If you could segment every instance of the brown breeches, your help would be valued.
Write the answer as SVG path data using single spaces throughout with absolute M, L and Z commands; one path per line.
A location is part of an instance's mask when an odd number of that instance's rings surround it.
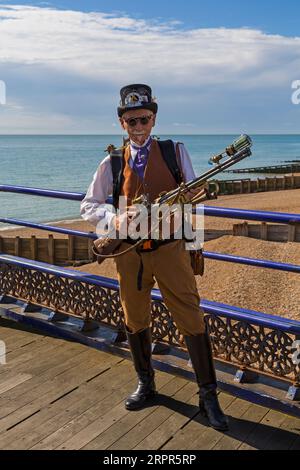
M 199 306 L 200 300 L 193 271 L 191 265 L 189 251 L 185 249 L 185 240 L 177 240 L 171 243 L 161 246 L 156 251 L 141 253 L 143 264 L 142 289 L 138 291 L 137 284 L 137 276 L 140 266 L 140 256 L 133 250 L 123 256 L 115 258 L 120 286 L 120 297 L 125 316 L 125 324 L 131 332 L 135 333 L 149 327 L 151 319 L 151 290 L 156 280 L 164 301 L 181 333 L 185 335 L 196 335 L 204 332 L 205 328 L 203 311 Z M 123 243 L 119 251 L 122 251 L 130 245 Z

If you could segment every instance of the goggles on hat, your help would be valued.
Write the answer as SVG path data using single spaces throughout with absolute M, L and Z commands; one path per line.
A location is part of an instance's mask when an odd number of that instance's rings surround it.
M 123 118 L 126 123 L 131 127 L 135 127 L 137 125 L 138 121 L 143 125 L 147 125 L 149 123 L 153 116 L 153 114 L 151 114 L 151 115 L 134 118 L 129 118 L 127 119 Z

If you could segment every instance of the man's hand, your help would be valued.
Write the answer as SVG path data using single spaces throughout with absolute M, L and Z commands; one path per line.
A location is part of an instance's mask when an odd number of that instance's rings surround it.
M 136 206 L 132 205 L 133 206 L 127 206 L 126 211 L 120 215 L 115 216 L 113 221 L 115 229 L 122 235 L 128 236 L 127 235 L 128 231 L 127 230 L 128 226 L 133 219 L 135 218 L 138 213 L 138 208 L 137 210 Z

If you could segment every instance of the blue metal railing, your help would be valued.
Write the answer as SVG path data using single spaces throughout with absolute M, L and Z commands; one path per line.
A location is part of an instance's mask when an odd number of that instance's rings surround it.
M 220 261 L 240 264 L 263 268 L 272 269 L 289 272 L 300 273 L 300 266 L 288 263 L 283 263 L 266 260 L 251 258 L 207 251 L 203 251 L 204 258 Z M 4 219 L 0 219 L 0 222 L 13 224 L 36 229 L 69 235 L 88 238 L 94 240 L 98 238 L 96 233 L 92 232 L 85 232 L 69 229 L 48 225 L 28 222 L 17 219 Z
M 0 223 L 4 223 L 22 226 L 47 231 L 69 235 L 77 236 L 94 239 L 98 238 L 95 232 L 86 232 L 69 229 L 38 223 L 29 222 L 22 220 L 10 218 L 0 218 Z
M 300 214 L 286 213 L 265 211 L 249 210 L 211 206 L 204 206 L 204 215 L 216 217 L 250 220 L 288 224 L 289 223 L 300 223 Z M 61 191 L 19 186 L 5 185 L 0 185 L 0 192 L 10 192 L 22 194 L 46 197 L 80 201 L 85 197 L 85 193 Z M 112 204 L 112 197 L 107 200 L 107 204 Z M 9 223 L 9 219 L 6 219 L 6 223 Z M 203 213 L 200 210 L 199 213 Z
M 216 357 L 244 370 L 253 368 L 257 372 L 278 377 L 295 385 L 289 386 L 288 397 L 295 400 L 299 393 L 299 367 L 292 365 L 290 349 L 294 341 L 300 337 L 300 322 L 283 317 L 202 299 L 200 305 L 205 313 L 215 342 Z M 45 305 L 58 311 L 64 311 L 69 315 L 100 319 L 102 314 L 108 322 L 119 318 L 119 306 L 117 300 L 119 285 L 116 280 L 84 272 L 57 267 L 57 266 L 0 253 L 0 262 L 2 277 L 2 294 L 34 304 Z M 204 206 L 204 215 L 208 216 L 281 223 L 281 224 L 300 223 L 300 214 L 295 214 Z M 204 258 L 296 273 L 300 273 L 300 266 L 292 264 L 205 251 Z M 85 195 L 81 193 L 29 188 L 18 186 L 0 185 L 0 191 L 13 192 L 22 194 L 81 201 Z M 97 235 L 92 232 L 86 232 L 10 218 L 1 218 L 0 222 L 75 236 L 96 239 Z M 167 322 L 168 331 L 166 333 L 165 317 L 159 315 L 160 309 L 164 311 L 162 296 L 158 289 L 153 289 L 151 295 L 153 303 L 154 322 L 159 317 L 157 330 L 169 338 L 176 338 L 171 322 Z M 70 290 L 66 289 L 65 279 L 69 281 Z M 283 357 L 277 356 L 278 350 L 283 353 Z M 242 380 L 238 370 L 236 378 Z M 106 301 L 102 305 L 102 297 Z M 35 271 L 40 272 L 37 277 Z M 16 282 L 19 276 L 20 282 Z
M 23 186 L 9 185 L 0 185 L 0 192 L 6 192 L 23 194 L 37 196 L 55 198 L 80 201 L 84 198 L 84 193 L 72 192 L 47 189 L 27 187 Z
M 248 210 L 210 206 L 204 206 L 204 215 L 208 216 L 259 221 L 270 222 L 275 222 L 283 224 L 296 223 L 300 223 L 300 214 L 296 214 L 276 212 Z M 221 253 L 203 251 L 204 258 L 225 262 L 229 262 L 263 268 L 272 269 L 289 272 L 300 273 L 300 266 L 288 263 L 282 263 L 259 259 L 237 256 Z M 0 192 L 13 192 L 21 194 L 80 201 L 85 197 L 84 193 L 42 189 L 38 188 L 8 185 L 0 185 Z M 96 233 L 79 231 L 38 223 L 29 222 L 22 220 L 11 218 L 0 218 L 0 223 L 10 224 L 58 233 L 92 239 L 94 240 L 98 238 Z M 112 197 L 107 200 L 108 205 L 112 203 Z M 201 210 L 195 212 L 203 214 Z
M 203 298 L 199 303 L 205 313 L 218 315 L 240 321 L 248 321 L 252 324 L 269 328 L 280 328 L 286 332 L 300 336 L 300 322 L 282 317 L 252 310 L 245 309 L 217 302 L 209 301 Z M 111 289 L 115 291 L 119 291 L 119 284 L 117 280 L 98 275 L 93 275 L 87 272 L 70 270 L 65 268 L 60 268 L 56 266 L 41 262 L 31 261 L 25 258 L 11 256 L 11 255 L 0 255 L 0 263 L 7 263 L 18 267 L 32 270 L 52 275 L 61 276 L 70 280 L 94 285 L 99 287 Z M 159 289 L 152 289 L 152 300 L 159 301 L 163 301 L 161 294 Z

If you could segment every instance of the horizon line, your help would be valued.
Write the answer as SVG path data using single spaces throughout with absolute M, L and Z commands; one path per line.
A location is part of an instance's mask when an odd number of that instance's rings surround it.
M 47 134 L 43 133 L 21 134 L 23 133 L 9 134 L 1 134 L 0 132 L 0 137 L 11 137 L 18 136 L 22 137 L 31 136 L 65 136 L 75 137 L 90 136 L 98 137 L 103 136 L 109 136 L 124 137 L 124 134 L 96 133 L 91 134 L 85 133 L 80 134 L 62 133 L 51 133 Z M 214 136 L 241 135 L 241 132 L 228 132 L 224 133 L 222 132 L 220 133 L 196 133 L 192 134 L 178 133 L 162 133 L 157 135 L 153 134 L 154 137 L 161 136 L 169 136 L 167 135 L 176 136 Z M 275 135 L 300 136 L 300 131 L 299 133 L 293 132 L 289 133 L 281 132 L 266 132 L 264 133 L 250 132 L 246 134 L 249 134 L 258 136 L 261 135 Z

